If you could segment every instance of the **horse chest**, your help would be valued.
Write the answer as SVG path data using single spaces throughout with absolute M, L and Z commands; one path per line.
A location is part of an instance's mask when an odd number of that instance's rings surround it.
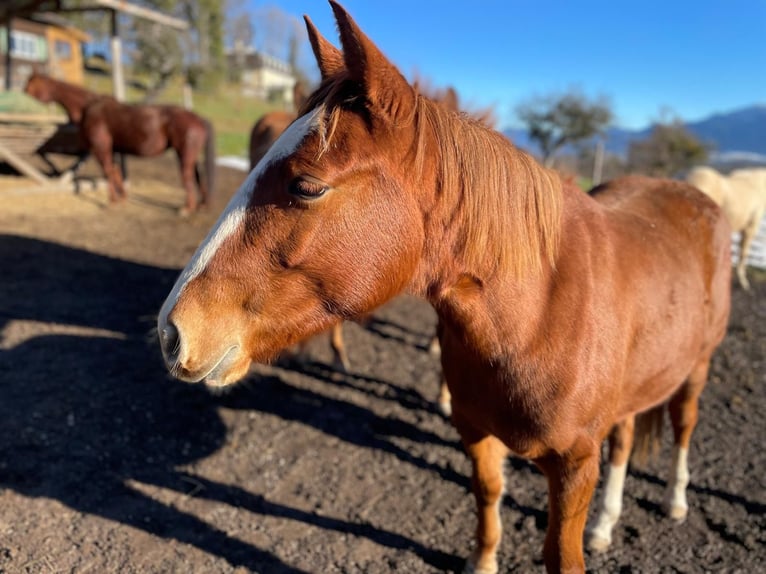
M 471 356 L 464 350 L 453 352 L 448 348 L 443 351 L 443 362 L 446 380 L 452 395 L 452 407 L 454 412 L 478 431 L 491 434 L 498 437 L 516 454 L 530 458 L 541 456 L 556 443 L 558 411 L 555 404 L 547 400 L 544 394 L 515 379 L 507 370 Z

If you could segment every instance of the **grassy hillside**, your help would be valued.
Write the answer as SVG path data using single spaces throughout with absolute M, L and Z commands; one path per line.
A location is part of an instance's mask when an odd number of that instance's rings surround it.
M 240 86 L 229 84 L 223 84 L 216 93 L 197 92 L 193 93 L 193 111 L 206 118 L 213 124 L 216 132 L 217 155 L 228 155 L 247 156 L 247 149 L 250 130 L 259 117 L 272 109 L 276 109 L 275 105 L 241 95 Z M 112 93 L 111 77 L 95 74 L 86 74 L 85 87 L 100 93 Z M 170 85 L 155 102 L 179 105 L 183 105 L 182 86 L 179 82 Z M 126 102 L 138 102 L 144 98 L 144 92 L 129 85 L 126 89 Z

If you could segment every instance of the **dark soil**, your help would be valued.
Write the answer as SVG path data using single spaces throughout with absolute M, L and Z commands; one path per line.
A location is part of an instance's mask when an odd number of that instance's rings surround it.
M 174 214 L 183 201 L 174 161 L 170 159 L 131 161 L 131 200 L 120 208 L 105 207 L 105 193 L 0 195 L 0 572 L 118 573 L 458 572 L 471 549 L 476 516 L 469 488 L 469 464 L 450 423 L 433 409 L 440 367 L 426 349 L 436 321 L 433 311 L 421 301 L 405 296 L 377 312 L 368 325 L 347 324 L 344 328 L 353 370 L 348 376 L 333 372 L 328 340 L 318 337 L 308 347 L 308 362 L 256 368 L 244 383 L 222 396 L 168 378 L 154 336 L 154 317 L 177 275 L 216 217 L 216 210 L 184 220 Z M 659 507 L 669 467 L 669 443 L 664 445 L 660 462 L 628 476 L 622 517 L 609 552 L 586 556 L 592 572 L 766 572 L 766 296 L 764 275 L 754 278 L 754 296 L 735 287 L 730 332 L 716 356 L 690 455 L 689 517 L 681 526 L 664 517 Z M 499 557 L 502 570 L 539 571 L 546 516 L 545 480 L 533 466 L 512 457 L 502 515 L 505 528 Z M 237 187 L 244 174 L 220 169 L 221 202 Z

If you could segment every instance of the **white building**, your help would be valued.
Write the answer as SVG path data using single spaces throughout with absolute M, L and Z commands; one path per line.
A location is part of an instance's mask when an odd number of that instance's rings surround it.
M 240 45 L 226 51 L 227 64 L 231 70 L 238 70 L 244 95 L 270 101 L 282 102 L 290 109 L 293 105 L 293 89 L 297 81 L 288 63 L 258 51 L 251 47 L 245 47 Z

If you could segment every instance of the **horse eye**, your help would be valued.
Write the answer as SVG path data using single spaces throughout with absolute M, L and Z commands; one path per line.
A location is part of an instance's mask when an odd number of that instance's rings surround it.
M 300 178 L 296 178 L 290 182 L 288 189 L 289 193 L 302 199 L 309 200 L 316 199 L 322 196 L 330 187 L 321 182 Z

